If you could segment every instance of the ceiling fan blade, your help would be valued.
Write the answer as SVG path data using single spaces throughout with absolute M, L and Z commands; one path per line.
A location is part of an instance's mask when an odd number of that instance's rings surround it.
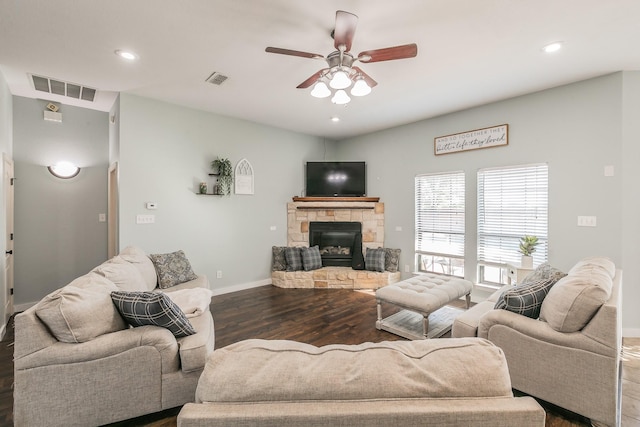
M 348 12 L 338 10 L 336 13 L 336 17 L 335 28 L 333 33 L 334 41 L 334 45 L 337 50 L 340 50 L 340 45 L 344 45 L 346 53 L 350 51 L 358 20 L 357 16 Z
M 353 68 L 358 74 L 362 75 L 368 86 L 372 88 L 376 86 L 377 82 L 374 80 L 361 69 L 358 67 L 353 67 Z
M 358 55 L 358 59 L 362 62 L 369 63 L 401 59 L 416 57 L 417 53 L 417 45 L 415 44 L 410 44 L 386 48 L 364 51 Z
M 307 88 L 314 84 L 317 80 L 323 77 L 324 75 L 329 69 L 322 69 L 313 75 L 297 86 L 297 88 Z
M 272 47 L 268 47 L 264 50 L 269 53 L 274 53 L 292 56 L 296 56 L 301 57 L 315 59 L 324 59 L 323 55 L 299 51 Z

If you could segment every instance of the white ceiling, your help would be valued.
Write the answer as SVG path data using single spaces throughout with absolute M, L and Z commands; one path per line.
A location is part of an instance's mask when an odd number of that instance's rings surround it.
M 640 70 L 640 0 L 329 0 L 317 1 L 287 0 L 120 0 L 98 1 L 64 0 L 0 0 L 0 69 L 14 95 L 109 111 L 118 92 L 129 93 L 308 134 L 337 139 L 358 135 L 621 70 Z M 378 83 L 369 96 L 354 99 L 346 106 L 333 105 L 329 99 L 311 98 L 308 89 L 296 89 L 297 85 L 325 66 L 323 61 L 266 53 L 264 48 L 271 46 L 326 55 L 334 50 L 330 34 L 339 8 L 360 16 L 352 46 L 352 53 L 417 42 L 417 58 L 358 65 Z M 78 101 L 34 91 L 27 74 L 31 73 L 93 87 L 99 91 L 95 102 Z M 113 54 L 116 49 L 133 49 L 140 57 L 137 62 L 127 62 Z M 541 46 L 557 40 L 565 42 L 564 49 L 555 54 L 543 54 Z M 204 81 L 214 70 L 230 77 L 219 87 Z M 330 122 L 330 116 L 340 116 L 340 123 Z

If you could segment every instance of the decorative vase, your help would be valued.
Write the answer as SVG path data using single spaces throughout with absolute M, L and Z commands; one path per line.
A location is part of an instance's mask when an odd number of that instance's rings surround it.
M 522 255 L 521 258 L 521 268 L 526 269 L 532 269 L 533 267 L 533 258 L 532 256 L 528 256 Z
M 200 194 L 206 194 L 207 192 L 207 183 L 205 182 L 201 182 L 199 185 L 199 190 Z

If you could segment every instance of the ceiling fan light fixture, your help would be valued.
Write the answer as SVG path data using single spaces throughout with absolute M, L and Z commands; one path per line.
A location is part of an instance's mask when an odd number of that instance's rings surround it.
M 352 89 L 351 90 L 351 94 L 354 96 L 365 96 L 371 93 L 371 88 L 362 77 L 359 77 L 356 81 Z
M 337 70 L 333 75 L 330 82 L 330 86 L 334 89 L 343 89 L 347 88 L 351 85 L 352 81 L 351 80 L 346 72 L 341 70 Z
M 316 82 L 311 92 L 310 91 L 311 96 L 318 98 L 325 98 L 331 95 L 331 92 L 327 86 L 324 82 L 319 80 L 320 81 Z
M 351 99 L 343 89 L 339 89 L 335 94 L 331 100 L 334 104 L 340 105 L 344 105 L 350 102 Z

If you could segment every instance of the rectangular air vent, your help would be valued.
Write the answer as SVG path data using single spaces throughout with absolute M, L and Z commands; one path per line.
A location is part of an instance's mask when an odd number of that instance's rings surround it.
M 96 89 L 72 83 L 35 75 L 30 75 L 35 90 L 68 97 L 85 100 L 86 101 L 93 102 L 97 91 Z
M 221 85 L 228 77 L 221 74 L 217 72 L 213 72 L 206 80 L 206 82 L 217 85 Z

